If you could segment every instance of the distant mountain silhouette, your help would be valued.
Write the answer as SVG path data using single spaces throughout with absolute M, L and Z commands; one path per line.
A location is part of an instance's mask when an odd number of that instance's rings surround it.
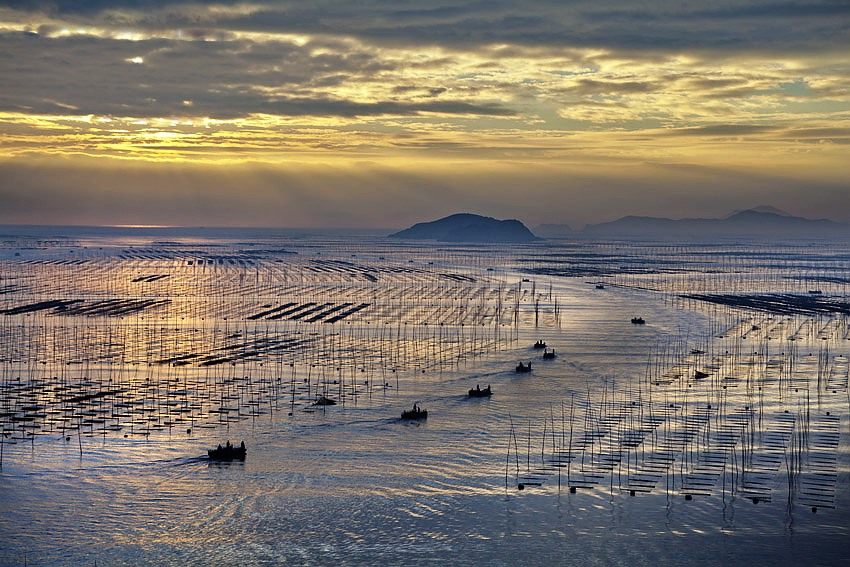
M 393 238 L 416 239 L 428 239 L 446 242 L 518 243 L 539 240 L 524 224 L 515 219 L 503 220 L 467 213 L 459 213 L 435 221 L 418 223 L 409 228 L 389 235 Z
M 626 216 L 614 221 L 587 226 L 579 235 L 583 236 L 602 237 L 606 236 L 627 237 L 736 237 L 759 236 L 782 238 L 814 238 L 850 236 L 850 225 L 823 219 L 814 220 L 793 216 L 772 207 L 765 206 L 736 212 L 724 218 L 718 219 L 696 218 L 675 219 L 638 216 Z
M 739 213 L 744 212 L 752 211 L 762 213 L 770 213 L 781 216 L 786 217 L 791 217 L 792 215 L 782 210 L 772 206 L 768 205 L 759 205 L 761 206 L 754 207 L 747 209 L 734 211 L 725 217 L 726 218 L 733 216 Z

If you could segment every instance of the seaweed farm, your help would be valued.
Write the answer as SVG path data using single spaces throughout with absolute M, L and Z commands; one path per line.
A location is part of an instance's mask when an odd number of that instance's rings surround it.
M 838 243 L 688 243 L 553 241 L 503 247 L 412 242 L 367 233 L 313 234 L 281 231 L 100 229 L 69 234 L 5 235 L 0 245 L 0 565 L 342 564 L 651 564 L 844 563 L 850 531 L 850 289 L 850 245 Z M 216 463 L 206 451 L 228 440 L 247 445 L 245 462 Z M 414 405 L 427 411 L 427 419 L 400 419 Z
M 3 392 L 2 427 L 4 442 L 15 443 L 43 434 L 105 434 L 113 432 L 149 436 L 153 431 L 209 427 L 311 404 L 320 395 L 336 397 L 343 406 L 385 388 L 398 387 L 395 373 L 456 367 L 487 352 L 502 350 L 516 341 L 516 323 L 533 309 L 538 322 L 553 324 L 557 314 L 538 304 L 558 299 L 485 270 L 445 269 L 398 259 L 369 264 L 312 253 L 217 251 L 215 255 L 189 250 L 128 249 L 107 256 L 22 262 L 3 279 L 8 282 L 2 298 Z

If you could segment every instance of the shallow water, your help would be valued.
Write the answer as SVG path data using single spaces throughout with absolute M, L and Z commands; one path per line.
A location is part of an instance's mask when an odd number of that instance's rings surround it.
M 166 298 L 171 304 L 134 315 L 3 314 L 7 347 L 25 355 L 4 361 L 5 408 L 17 400 L 18 382 L 59 376 L 66 387 L 85 378 L 100 388 L 120 383 L 126 395 L 143 399 L 136 425 L 121 417 L 86 424 L 82 413 L 37 430 L 7 425 L 0 479 L 0 563 L 9 565 L 100 564 L 112 565 L 291 564 L 600 564 L 843 564 L 850 530 L 848 471 L 847 323 L 843 316 L 779 316 L 725 309 L 676 297 L 682 291 L 801 291 L 818 281 L 824 293 L 846 298 L 844 286 L 811 278 L 848 276 L 841 249 L 807 262 L 802 283 L 792 249 L 776 269 L 773 253 L 743 268 L 710 248 L 694 269 L 694 249 L 665 250 L 667 264 L 679 257 L 670 273 L 635 273 L 622 267 L 653 266 L 660 249 L 646 245 L 564 244 L 573 268 L 587 251 L 619 254 L 596 264 L 611 275 L 588 277 L 544 276 L 515 271 L 538 251 L 519 246 L 507 256 L 480 248 L 432 250 L 374 239 L 358 246 L 315 237 L 252 244 L 194 237 L 190 245 L 236 261 L 201 272 L 169 247 L 125 238 L 113 249 L 105 236 L 72 254 L 86 264 L 50 264 L 72 256 L 66 248 L 29 251 L 3 262 L 3 278 L 22 288 L 2 296 L 4 310 L 53 298 Z M 369 297 L 370 308 L 337 325 L 245 319 L 267 305 L 314 298 L 333 304 Z M 212 366 L 199 366 L 207 339 L 217 348 L 252 338 L 311 332 L 322 339 L 296 350 L 260 352 Z M 249 453 L 245 463 L 210 464 L 205 450 L 227 439 L 245 440 Z M 314 261 L 320 257 L 367 267 L 416 267 L 416 271 L 378 272 L 379 282 Z M 647 491 L 629 492 L 665 451 L 675 452 Z M 73 282 L 76 268 L 86 275 L 74 290 L 39 287 L 59 269 Z M 168 401 L 203 400 L 188 422 L 174 420 Z M 427 422 L 404 422 L 397 416 L 415 402 L 429 410 Z M 319 390 L 335 395 L 347 389 L 339 405 L 323 408 L 308 405 Z M 103 416 L 119 398 L 106 396 L 77 403 Z M 156 364 L 172 352 L 198 354 L 191 365 Z M 492 399 L 467 399 L 465 392 L 476 384 L 493 386 Z M 544 361 L 530 345 L 542 337 L 559 357 Z M 68 339 L 87 348 L 80 362 L 66 363 L 80 348 L 62 350 Z M 132 282 L 133 278 L 158 272 L 170 275 L 159 282 Z M 534 361 L 531 374 L 513 372 L 519 360 Z M 190 386 L 151 388 L 176 376 Z M 209 412 L 228 403 L 240 406 L 234 414 Z M 297 259 L 267 251 L 283 248 L 299 251 Z M 705 277 L 706 256 L 721 274 Z M 57 327 L 78 338 L 55 340 Z M 475 277 L 475 284 L 433 273 Z M 483 318 L 472 339 L 473 311 Z M 184 339 L 189 326 L 200 328 L 196 339 Z M 705 379 L 691 379 L 696 368 L 709 371 Z M 636 314 L 647 319 L 642 327 L 628 322 Z M 145 346 L 121 344 L 146 336 Z M 400 352 L 374 346 L 385 341 Z

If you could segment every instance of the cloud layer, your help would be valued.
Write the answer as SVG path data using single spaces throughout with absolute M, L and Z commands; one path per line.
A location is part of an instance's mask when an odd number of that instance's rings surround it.
M 520 199 L 488 190 L 487 170 L 510 171 L 509 179 L 549 187 L 544 198 L 565 202 L 561 211 L 542 206 L 529 222 L 608 220 L 589 199 L 575 199 L 581 188 L 614 198 L 634 187 L 650 192 L 659 214 L 671 214 L 676 195 L 691 194 L 689 215 L 700 213 L 702 184 L 689 188 L 672 185 L 669 168 L 706 168 L 729 176 L 716 182 L 737 188 L 729 197 L 728 209 L 783 199 L 789 183 L 803 192 L 822 186 L 824 207 L 837 189 L 850 190 L 840 175 L 850 139 L 850 6 L 845 2 L 641 2 L 573 2 L 341 1 L 291 2 L 77 1 L 47 0 L 24 3 L 0 0 L 0 81 L 0 157 L 18 172 L 38 162 L 42 172 L 80 170 L 141 175 L 127 163 L 160 163 L 192 172 L 211 193 L 227 195 L 220 168 L 235 167 L 244 191 L 264 191 L 252 169 L 296 176 L 334 169 L 350 173 L 328 177 L 317 195 L 326 200 L 325 213 L 312 223 L 381 225 L 381 217 L 418 220 L 419 214 L 381 211 L 348 220 L 350 210 L 332 214 L 333 207 L 348 207 L 346 175 L 365 167 L 371 184 L 386 188 L 388 208 L 403 178 L 425 193 L 446 186 L 463 197 L 454 208 L 487 209 L 502 201 L 521 209 Z M 84 181 L 42 182 L 41 190 L 71 196 L 86 189 Z M 4 176 L 0 192 L 7 202 L 20 202 L 21 194 Z M 125 186 L 113 205 L 135 200 L 142 189 Z M 13 207 L 0 213 L 0 222 L 20 221 L 23 213 Z M 246 224 L 268 224 L 258 206 L 254 222 L 248 208 L 243 216 Z M 636 178 L 610 176 L 612 166 L 641 175 Z M 763 179 L 773 179 L 777 198 L 764 194 Z M 478 173 L 478 178 L 452 173 L 457 167 Z M 182 222 L 211 224 L 187 214 Z M 553 175 L 521 174 L 531 168 Z M 825 207 L 819 216 L 842 214 Z M 34 221 L 40 205 L 30 202 Z

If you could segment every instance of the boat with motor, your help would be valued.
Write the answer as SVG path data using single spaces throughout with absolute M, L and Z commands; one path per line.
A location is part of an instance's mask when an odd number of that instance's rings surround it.
M 468 390 L 468 397 L 474 398 L 491 397 L 492 393 L 490 385 L 483 389 L 480 388 L 480 385 L 478 385 L 473 389 Z
M 423 420 L 427 419 L 428 414 L 427 410 L 422 409 L 418 405 L 414 405 L 411 410 L 407 410 L 402 412 L 401 417 L 402 420 Z
M 229 439 L 223 447 L 220 443 L 215 449 L 208 449 L 208 455 L 210 460 L 222 462 L 228 462 L 236 460 L 244 461 L 246 456 L 246 448 L 243 440 L 239 446 L 231 445 Z

